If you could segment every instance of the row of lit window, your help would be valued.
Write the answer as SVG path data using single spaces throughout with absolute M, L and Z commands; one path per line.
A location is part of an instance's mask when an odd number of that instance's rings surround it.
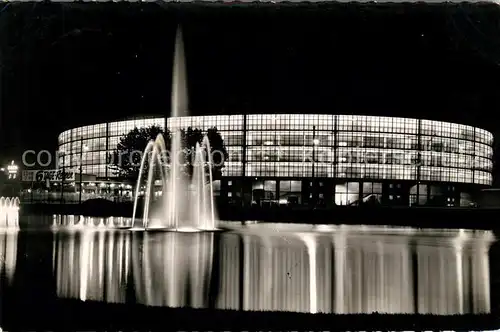
M 150 119 L 140 119 L 123 121 L 86 126 L 72 129 L 64 132 L 59 135 L 59 144 L 78 140 L 96 138 L 111 136 L 121 136 L 126 134 L 135 128 L 148 127 L 155 125 L 164 128 L 164 118 L 154 118 Z
M 321 162 L 330 163 L 334 161 L 334 152 L 328 148 L 320 148 L 286 147 L 255 147 L 247 149 L 247 162 L 300 162 L 304 163 Z M 375 164 L 418 165 L 418 154 L 414 151 L 406 151 L 369 149 L 347 149 L 343 148 L 338 150 L 337 155 L 337 162 L 346 164 L 359 163 Z M 488 171 L 492 171 L 492 161 L 488 159 L 479 157 L 474 157 L 466 155 L 449 154 L 430 152 L 421 152 L 420 165 L 427 166 L 440 166 L 471 169 L 472 168 Z M 83 165 L 94 164 L 104 164 L 109 162 L 109 155 L 106 151 L 90 152 L 71 154 L 66 155 L 65 160 L 61 165 L 70 166 L 79 165 L 80 157 L 83 161 Z M 235 162 L 242 161 L 242 147 L 236 147 L 234 148 L 229 148 L 229 161 Z
M 330 149 L 324 149 L 318 148 L 314 152 L 312 148 L 290 147 L 285 148 L 269 147 L 264 148 L 251 148 L 247 149 L 247 161 L 266 161 L 285 162 L 289 161 L 302 162 L 334 162 L 334 152 Z M 418 153 L 414 151 L 376 150 L 353 150 L 341 149 L 337 155 L 337 162 L 342 163 L 361 163 L 384 164 L 399 164 L 414 165 L 418 164 Z M 466 168 L 481 167 L 488 169 L 492 168 L 492 161 L 486 158 L 474 157 L 466 155 L 449 154 L 422 152 L 420 161 L 424 165 L 428 165 L 458 167 Z M 239 151 L 232 151 L 229 155 L 230 160 L 235 161 L 241 161 L 241 150 Z
M 313 115 L 294 114 L 290 115 L 247 115 L 247 130 L 312 129 L 311 126 L 315 126 L 315 130 L 334 130 L 334 120 L 336 116 L 339 125 L 337 130 L 356 131 L 362 131 L 412 133 L 416 134 L 418 131 L 418 120 L 412 119 L 381 117 L 355 116 Z M 474 128 L 469 126 L 437 121 L 421 120 L 421 133 L 433 136 L 440 136 L 460 138 L 470 140 L 474 140 Z M 484 130 L 477 128 L 476 135 L 482 143 L 491 144 L 493 138 L 491 134 Z
M 367 131 L 382 132 L 409 133 L 416 134 L 418 129 L 418 120 L 414 119 L 401 118 L 379 117 L 357 116 L 342 116 L 342 115 L 337 118 L 338 123 L 337 130 L 346 131 Z
M 63 132 L 59 137 L 59 142 L 68 142 L 73 140 L 90 138 L 95 137 L 106 137 L 107 133 L 107 123 L 102 123 L 100 124 L 92 125 L 76 128 Z
M 319 135 L 315 138 L 310 134 L 302 134 L 276 135 L 272 133 L 260 134 L 250 133 L 247 140 L 247 146 L 334 146 L 334 139 L 332 135 Z M 339 134 L 339 146 L 354 147 L 390 148 L 418 150 L 418 140 L 415 136 L 401 135 L 391 135 L 392 137 L 382 136 L 364 136 L 348 134 Z M 425 151 L 435 151 L 474 154 L 474 149 L 478 155 L 491 158 L 493 153 L 492 148 L 483 144 L 455 139 L 448 139 L 425 137 L 421 137 L 421 149 Z M 67 153 L 79 153 L 82 148 L 86 151 L 101 151 L 106 149 L 106 138 L 99 138 L 95 139 L 89 139 L 60 145 L 60 151 L 64 151 Z M 221 132 L 226 146 L 240 146 L 243 142 L 241 135 L 228 135 L 224 132 Z M 109 144 L 110 150 L 118 144 L 121 136 L 109 137 Z
M 335 193 L 347 193 L 356 194 L 360 193 L 369 194 L 383 194 L 383 188 L 382 183 L 374 182 L 364 182 L 361 187 L 359 182 L 349 182 L 345 184 L 339 184 L 335 185 L 334 190 Z
M 411 165 L 415 167 L 418 165 L 418 157 L 416 152 L 409 152 L 403 151 L 395 152 L 390 150 L 385 152 L 379 151 L 360 151 L 357 153 L 354 151 L 340 151 L 337 156 L 337 162 L 341 164 L 355 164 L 359 163 L 376 164 Z M 269 149 L 262 151 L 257 151 L 247 150 L 247 162 L 279 162 L 284 163 L 288 162 L 317 163 L 330 163 L 334 160 L 332 150 L 324 152 L 319 151 L 313 155 L 312 150 L 295 149 L 291 148 L 290 150 L 273 151 Z M 491 160 L 478 157 L 437 154 L 421 154 L 420 165 L 472 169 L 472 168 L 487 171 L 491 171 L 493 166 Z M 110 163 L 109 154 L 105 151 L 87 152 L 82 155 L 83 165 L 95 165 Z M 80 154 L 74 154 L 72 155 L 66 155 L 65 160 L 61 157 L 61 164 L 68 167 L 79 166 Z M 237 162 L 242 161 L 241 155 L 242 151 L 230 151 L 228 160 L 232 162 Z
M 421 134 L 434 136 L 438 136 L 453 137 L 465 139 L 474 139 L 474 128 L 470 126 L 460 125 L 451 123 L 434 121 L 424 120 L 420 120 L 420 130 Z
M 99 164 L 101 165 L 90 165 L 82 166 L 82 173 L 85 174 L 91 174 L 96 176 L 97 177 L 104 177 L 109 176 L 107 177 L 113 176 L 112 170 L 111 170 L 105 165 Z
M 334 142 L 335 140 L 333 133 L 329 133 L 321 132 L 314 134 L 309 131 L 291 132 L 259 132 L 253 131 L 247 133 L 247 145 L 263 145 L 274 146 L 278 145 L 291 146 L 335 146 Z M 361 147 L 397 148 L 418 150 L 419 142 L 419 137 L 414 135 L 393 134 L 357 133 L 338 133 L 338 146 Z M 468 153 L 472 154 L 474 150 L 474 143 L 470 141 L 448 138 L 444 138 L 428 136 L 420 136 L 420 145 L 422 150 L 450 152 L 464 153 Z M 489 146 L 480 143 L 476 143 L 476 149 L 491 150 Z
M 297 177 L 310 177 L 314 176 L 319 177 L 356 178 L 388 179 L 399 180 L 417 180 L 417 172 L 415 167 L 411 167 L 395 165 L 369 165 L 363 164 L 346 166 L 338 165 L 336 168 L 336 175 L 331 165 L 315 165 L 313 170 L 313 166 L 309 164 L 291 163 L 282 164 L 278 163 L 248 163 L 246 166 L 246 176 L 266 176 Z M 474 183 L 491 185 L 492 181 L 492 176 L 488 172 L 439 167 L 432 167 L 422 166 L 420 169 L 420 180 L 452 182 Z
M 317 160 L 333 161 L 334 148 L 322 146 L 275 146 L 266 144 L 261 146 L 249 146 L 247 149 L 247 158 L 254 158 L 258 154 L 264 154 L 272 158 L 277 160 L 285 158 L 288 154 L 303 155 L 302 160 L 309 160 L 314 152 Z M 384 157 L 376 157 L 380 155 L 397 158 L 403 155 L 410 156 L 416 156 L 418 150 L 411 150 L 409 151 L 392 147 L 387 149 L 375 148 L 346 148 L 342 147 L 336 149 L 338 155 L 348 159 L 356 158 L 356 159 L 369 157 L 381 159 Z M 64 151 L 66 155 L 78 155 L 79 159 L 81 150 L 83 155 L 87 155 L 98 152 L 105 156 L 106 152 L 106 139 L 91 139 L 78 144 L 64 144 L 60 146 L 60 152 Z M 463 153 L 457 153 L 437 152 L 435 150 L 423 150 L 420 155 L 431 155 L 437 157 L 461 160 L 472 157 L 472 152 L 467 150 L 473 145 L 466 145 L 458 150 Z M 481 144 L 476 144 L 476 157 L 492 158 L 492 148 Z M 231 160 L 241 158 L 240 156 L 243 149 L 241 146 L 227 146 Z M 111 153 L 114 150 L 107 150 Z M 73 145 L 73 149 L 69 148 Z M 119 139 L 115 137 L 112 139 Z
M 224 169 L 222 171 L 223 176 L 242 176 L 243 172 L 243 166 L 241 162 L 226 162 L 225 165 Z
M 246 169 L 246 176 L 292 177 L 326 177 L 347 178 L 386 179 L 387 180 L 417 180 L 417 174 L 414 167 L 410 168 L 406 168 L 401 166 L 391 165 L 387 167 L 364 165 L 363 164 L 347 167 L 339 165 L 336 168 L 336 174 L 334 174 L 334 169 L 329 165 L 315 165 L 313 173 L 313 165 L 300 165 L 289 163 L 284 165 L 278 164 L 278 165 L 266 163 L 248 163 Z M 437 167 L 426 167 L 422 166 L 420 170 L 420 180 L 425 181 L 458 182 L 491 185 L 492 181 L 492 177 L 490 173 L 478 171 L 474 171 Z M 82 167 L 83 174 L 93 174 L 99 177 L 112 176 L 114 172 L 105 165 L 86 165 Z M 241 176 L 243 169 L 241 163 L 227 163 L 223 173 L 226 176 Z
M 363 167 L 364 165 L 357 167 L 337 167 L 337 178 L 353 178 L 405 180 L 415 180 L 416 176 L 411 169 L 396 168 L 381 170 L 378 168 Z M 473 174 L 472 171 L 456 171 L 450 170 L 446 172 L 441 169 L 431 168 L 422 168 L 419 180 L 426 181 L 460 182 L 467 183 L 472 183 Z M 247 176 L 271 176 L 294 177 L 311 177 L 313 174 L 311 167 L 302 167 L 298 166 L 289 168 L 285 167 L 274 168 L 270 167 L 265 169 L 256 167 L 253 169 L 247 166 Z M 106 165 L 95 165 L 93 166 L 83 166 L 82 170 L 84 174 L 94 174 L 99 177 L 109 176 L 113 175 L 111 169 L 106 173 Z M 474 183 L 488 185 L 492 182 L 491 174 L 477 171 L 474 174 Z M 229 163 L 224 171 L 226 176 L 241 176 L 242 170 L 241 164 Z M 333 177 L 331 168 L 321 168 L 316 171 L 315 176 L 322 177 Z
M 319 187 L 317 190 L 324 193 L 330 189 L 334 193 L 365 194 L 383 194 L 384 190 L 382 182 L 356 182 L 350 181 L 343 183 L 338 183 L 330 187 L 324 186 L 324 182 L 318 182 Z M 265 192 L 278 193 L 290 193 L 302 194 L 303 186 L 303 182 L 295 180 L 256 180 L 252 182 L 252 190 L 264 190 Z M 417 185 L 414 185 L 409 188 L 409 194 L 418 194 L 426 197 L 428 189 L 431 196 L 437 196 L 445 194 L 449 194 L 455 192 L 455 186 L 451 185 L 444 187 L 437 185 L 420 184 L 417 191 Z M 401 189 L 401 184 L 389 184 L 388 189 L 389 192 L 396 192 L 391 190 L 396 188 Z M 220 185 L 218 186 L 214 186 L 214 190 L 220 190 Z M 313 186 L 311 182 L 309 186 Z
M 247 130 L 310 129 L 313 125 L 318 130 L 334 130 L 334 122 L 337 121 L 337 129 L 351 131 L 412 133 L 416 134 L 418 130 L 418 120 L 414 119 L 366 116 L 301 114 L 263 115 L 246 115 Z M 59 137 L 60 142 L 86 138 L 102 137 L 107 135 L 122 135 L 136 127 L 145 127 L 153 125 L 164 126 L 164 118 L 153 118 L 151 119 L 136 119 L 109 123 L 109 128 L 104 124 L 93 125 L 77 128 L 63 132 Z M 476 140 L 491 145 L 494 136 L 485 130 L 469 126 L 445 122 L 421 120 L 421 134 L 435 136 L 442 136 L 459 138 L 471 140 L 476 136 Z M 220 130 L 243 130 L 243 115 L 216 115 L 214 116 L 207 116 L 172 118 L 167 119 L 169 128 L 180 127 L 194 127 L 206 130 L 211 127 L 216 127 Z
M 232 130 L 243 130 L 243 115 L 219 115 L 217 116 L 194 116 L 190 117 L 168 118 L 167 121 L 167 126 L 169 129 L 180 128 L 186 128 L 190 127 L 205 130 L 205 131 L 212 127 L 216 127 L 219 131 Z
M 281 162 L 295 161 L 296 162 L 323 162 L 330 163 L 335 162 L 335 153 L 332 149 L 324 148 L 280 147 L 267 147 L 262 149 L 253 147 L 246 150 L 246 161 L 250 162 L 254 161 Z M 418 152 L 414 151 L 395 150 L 361 149 L 338 149 L 336 156 L 336 163 L 343 163 L 397 164 L 404 165 L 419 165 Z M 491 170 L 492 166 L 492 162 L 490 159 L 478 156 L 439 153 L 431 152 L 422 152 L 420 155 L 420 164 L 424 165 L 443 166 L 465 168 L 482 168 L 486 170 Z M 70 166 L 77 165 L 81 158 L 84 164 L 103 164 L 109 161 L 110 156 L 113 151 L 107 151 L 103 150 L 94 152 L 90 151 L 82 153 L 66 154 L 65 164 Z M 242 156 L 243 151 L 241 147 L 230 147 L 228 150 L 228 161 L 243 161 Z
M 416 137 L 400 135 L 394 135 L 394 137 L 360 136 L 350 134 L 339 134 L 339 146 L 356 147 L 373 147 L 386 148 L 409 149 L 417 150 L 418 145 L 418 141 Z M 301 135 L 285 135 L 278 138 L 273 134 L 257 135 L 253 133 L 247 142 L 249 146 L 271 146 L 275 145 L 292 146 L 316 146 L 320 147 L 333 145 L 333 137 L 329 136 L 319 135 L 314 140 L 312 135 L 299 134 Z M 492 158 L 493 153 L 492 148 L 483 144 L 454 139 L 439 139 L 427 137 L 421 137 L 421 147 L 423 151 L 438 151 L 470 154 L 474 154 L 474 146 L 476 155 Z M 61 145 L 59 150 L 66 153 L 80 153 L 82 147 L 85 151 L 102 151 L 106 149 L 106 138 L 99 138 L 83 140 Z M 243 142 L 242 135 L 228 135 L 227 132 L 221 132 L 227 147 L 234 146 L 240 146 Z M 121 136 L 109 137 L 109 152 L 118 144 Z M 307 142 L 311 144 L 303 144 Z

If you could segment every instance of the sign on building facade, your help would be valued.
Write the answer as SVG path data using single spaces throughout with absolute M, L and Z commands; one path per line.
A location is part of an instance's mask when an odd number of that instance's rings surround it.
M 29 182 L 57 182 L 66 181 L 70 182 L 75 180 L 75 172 L 70 170 L 63 171 L 62 169 L 57 169 L 55 170 L 24 170 L 22 173 L 22 181 Z

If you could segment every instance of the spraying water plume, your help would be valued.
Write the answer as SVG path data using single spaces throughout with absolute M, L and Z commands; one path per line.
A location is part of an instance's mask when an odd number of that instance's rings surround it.
M 182 133 L 180 128 L 174 128 L 171 132 L 170 151 L 167 151 L 164 137 L 160 134 L 146 146 L 141 162 L 135 193 L 132 221 L 134 227 L 140 191 L 146 171 L 146 162 L 148 166 L 144 195 L 144 203 L 142 223 L 142 229 L 167 229 L 179 231 L 216 230 L 216 216 L 213 193 L 213 176 L 212 171 L 213 163 L 211 147 L 207 135 L 203 139 L 201 144 L 197 143 L 192 154 L 193 175 L 190 179 L 185 176 L 185 152 L 182 145 Z M 182 31 L 177 29 L 173 71 L 171 117 L 177 117 L 188 116 L 186 74 Z M 154 218 L 151 218 L 151 208 L 154 201 L 156 176 L 159 172 L 161 189 L 161 203 Z M 170 155 L 169 163 L 165 165 L 164 155 Z

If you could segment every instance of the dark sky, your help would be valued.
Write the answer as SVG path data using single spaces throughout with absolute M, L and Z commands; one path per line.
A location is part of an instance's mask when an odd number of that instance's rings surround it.
M 500 8 L 493 4 L 362 4 L 353 3 L 258 5 L 234 6 L 219 4 L 91 3 L 7 3 L 0 6 L 0 58 L 3 77 L 0 122 L 0 162 L 19 156 L 25 148 L 55 150 L 57 136 L 62 130 L 76 126 L 114 120 L 140 114 L 169 114 L 172 59 L 176 25 L 182 24 L 185 39 L 191 109 L 194 114 L 217 113 L 320 113 L 386 115 L 429 118 L 475 124 L 496 132 L 500 129 L 495 117 L 500 107 Z

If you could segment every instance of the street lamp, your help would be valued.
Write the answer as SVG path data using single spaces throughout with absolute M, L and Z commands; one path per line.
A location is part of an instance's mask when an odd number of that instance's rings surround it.
M 83 151 L 88 151 L 88 146 L 84 144 L 83 143 L 83 137 L 81 140 L 80 159 L 80 169 L 79 171 L 80 175 L 79 184 L 80 188 L 79 197 L 79 204 L 83 203 L 82 202 L 82 195 L 83 189 L 82 178 L 82 174 L 83 156 Z
M 16 179 L 18 170 L 18 166 L 14 164 L 14 162 L 12 159 L 10 166 L 9 164 L 7 168 L 8 174 L 8 178 L 11 179 Z

